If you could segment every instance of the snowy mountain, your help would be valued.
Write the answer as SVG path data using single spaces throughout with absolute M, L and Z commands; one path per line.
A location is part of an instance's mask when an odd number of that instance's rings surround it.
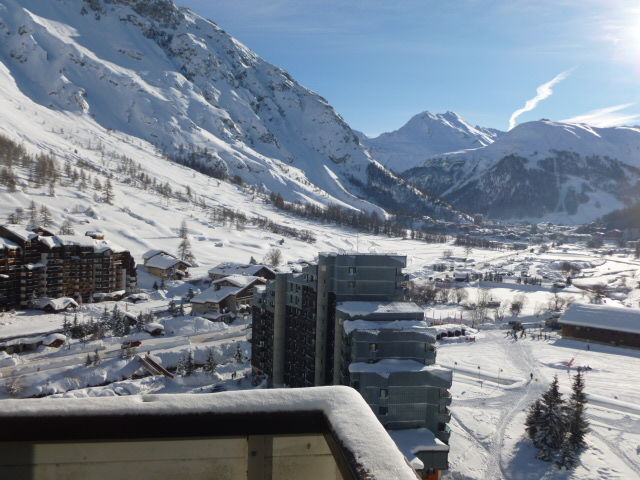
M 428 158 L 444 153 L 490 145 L 502 133 L 498 130 L 472 126 L 456 113 L 450 111 L 443 114 L 433 114 L 429 112 L 424 112 L 414 116 L 406 124 L 396 131 L 384 133 L 374 138 L 369 138 L 359 133 L 361 142 L 368 147 L 373 157 L 394 171 L 401 172 L 420 165 Z
M 496 138 L 495 142 L 480 148 L 437 156 L 404 173 L 406 178 L 464 210 L 501 219 L 528 219 L 547 220 L 573 224 L 589 222 L 608 212 L 640 200 L 640 129 L 628 127 L 597 128 L 582 124 L 570 124 L 541 120 L 522 124 Z
M 283 70 L 267 63 L 212 22 L 166 0 L 0 0 L 0 73 L 2 85 L 16 85 L 20 95 L 4 98 L 18 109 L 25 99 L 48 108 L 60 118 L 73 119 L 98 135 L 101 130 L 119 132 L 150 143 L 174 159 L 283 195 L 287 200 L 335 205 L 384 214 L 383 209 L 401 211 L 410 207 L 413 213 L 454 220 L 465 220 L 461 213 L 417 190 L 373 160 L 346 123 L 321 96 L 304 88 Z M 8 133 L 23 134 L 14 126 L 19 120 L 6 117 L 1 125 Z

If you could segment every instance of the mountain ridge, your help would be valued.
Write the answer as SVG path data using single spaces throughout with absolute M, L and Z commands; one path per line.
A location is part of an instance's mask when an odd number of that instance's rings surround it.
M 413 188 L 374 160 L 360 144 L 356 135 L 324 98 L 300 85 L 285 71 L 268 63 L 212 22 L 168 0 L 60 0 L 55 2 L 0 0 L 0 33 L 4 38 L 0 51 L 0 62 L 4 64 L 6 76 L 12 79 L 26 97 L 63 115 L 92 118 L 100 126 L 148 141 L 170 156 L 196 152 L 196 161 L 262 189 L 282 194 L 287 200 L 325 205 L 333 204 L 386 216 L 388 210 L 410 208 L 418 215 L 466 222 L 469 218 L 457 210 Z M 386 175 L 385 183 L 372 181 Z

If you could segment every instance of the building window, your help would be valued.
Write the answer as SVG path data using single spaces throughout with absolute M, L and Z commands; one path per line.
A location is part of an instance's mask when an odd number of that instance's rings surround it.
M 370 352 L 377 352 L 378 350 L 378 344 L 376 343 L 371 343 L 369 344 L 370 350 Z
M 388 407 L 386 406 L 379 406 L 379 415 L 382 416 L 386 416 L 388 413 Z
M 389 395 L 388 393 L 388 389 L 380 389 L 380 399 L 387 399 Z
M 351 288 L 355 288 L 356 286 L 356 282 L 354 281 L 349 281 L 348 283 L 348 287 Z
M 355 275 L 356 273 L 356 267 L 348 267 L 348 274 L 351 275 Z
M 432 352 L 434 351 L 434 347 L 430 344 L 429 343 L 425 343 L 424 346 L 424 351 L 427 352 Z

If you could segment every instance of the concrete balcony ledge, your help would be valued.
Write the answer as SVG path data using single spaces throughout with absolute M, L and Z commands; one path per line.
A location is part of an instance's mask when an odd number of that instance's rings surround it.
M 333 386 L 295 389 L 260 390 L 191 395 L 159 395 L 73 399 L 34 399 L 1 401 L 0 418 L 0 478 L 25 479 L 65 478 L 131 478 L 136 480 L 191 479 L 209 478 L 239 480 L 299 479 L 416 480 L 418 476 L 360 395 L 349 387 Z

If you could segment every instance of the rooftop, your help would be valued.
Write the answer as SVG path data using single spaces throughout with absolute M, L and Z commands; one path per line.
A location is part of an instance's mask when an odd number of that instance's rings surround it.
M 640 309 L 622 307 L 606 305 L 587 304 L 574 302 L 560 318 L 559 323 L 563 324 L 595 328 L 640 334 Z
M 217 303 L 223 300 L 229 296 L 235 294 L 241 290 L 241 288 L 229 286 L 223 286 L 216 290 L 212 288 L 207 289 L 203 291 L 194 297 L 190 302 L 199 304 L 204 303 Z
M 237 287 L 245 287 L 256 281 L 263 281 L 262 277 L 258 277 L 250 275 L 244 275 L 235 274 L 213 281 L 212 284 L 218 284 L 226 281 L 233 284 Z
M 409 461 L 412 466 L 417 469 L 424 469 L 424 464 L 420 459 L 416 457 L 416 452 L 435 451 L 449 452 L 449 446 L 435 437 L 434 433 L 425 428 L 415 428 L 413 429 L 388 430 L 389 434 L 401 451 Z

